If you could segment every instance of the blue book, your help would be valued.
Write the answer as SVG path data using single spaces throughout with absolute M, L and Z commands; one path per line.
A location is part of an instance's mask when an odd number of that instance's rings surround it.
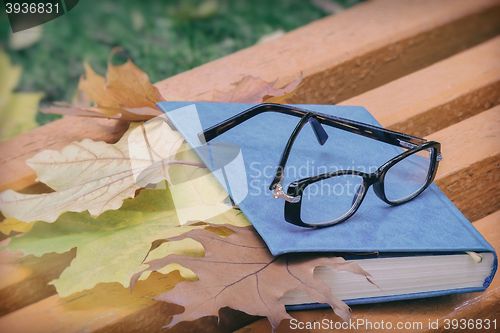
M 373 276 L 376 286 L 349 272 L 334 272 L 326 268 L 317 270 L 317 275 L 328 283 L 338 297 L 350 304 L 369 303 L 427 297 L 484 290 L 491 283 L 497 267 L 496 252 L 434 183 L 414 200 L 399 206 L 389 206 L 378 198 L 371 188 L 357 212 L 347 222 L 321 229 L 305 229 L 286 222 L 284 218 L 284 202 L 273 198 L 269 186 L 272 181 L 284 147 L 299 118 L 273 112 L 263 113 L 231 129 L 207 143 L 198 135 L 204 130 L 253 106 L 248 104 L 195 102 L 161 102 L 159 106 L 223 186 L 264 240 L 273 255 L 288 253 L 325 252 L 337 254 L 358 263 Z M 334 128 L 324 126 L 329 138 L 324 145 L 319 145 L 312 129 L 306 125 L 295 142 L 285 169 L 284 188 L 291 182 L 302 178 L 340 169 L 354 169 L 371 172 L 401 152 L 400 148 Z M 365 108 L 357 106 L 314 105 L 296 105 L 301 108 L 380 126 Z M 291 309 L 315 307 L 304 293 L 288 293 L 284 299 Z M 323 209 L 315 210 L 318 219 L 328 219 L 331 207 L 325 204 Z

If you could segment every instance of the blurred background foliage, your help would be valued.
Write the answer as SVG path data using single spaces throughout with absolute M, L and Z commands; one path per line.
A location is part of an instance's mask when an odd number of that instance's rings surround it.
M 101 73 L 105 73 L 106 64 L 112 48 L 122 47 L 136 64 L 149 74 L 152 82 L 157 81 L 252 45 L 267 38 L 271 38 L 320 18 L 342 10 L 356 4 L 359 0 L 172 0 L 165 1 L 109 0 L 80 0 L 79 4 L 67 14 L 30 31 L 12 34 L 5 14 L 0 19 L 0 48 L 7 52 L 13 63 L 23 68 L 23 74 L 17 87 L 17 91 L 34 91 L 43 93 L 42 105 L 64 100 L 70 101 L 75 93 L 78 80 L 83 70 L 82 62 L 87 61 Z M 38 114 L 37 121 L 41 123 L 51 120 L 53 116 Z

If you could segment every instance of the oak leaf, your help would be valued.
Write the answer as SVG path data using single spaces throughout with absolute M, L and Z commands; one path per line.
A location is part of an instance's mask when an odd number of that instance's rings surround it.
M 302 76 L 285 85 L 277 88 L 277 80 L 272 82 L 268 82 L 257 77 L 251 76 L 245 76 L 238 81 L 232 84 L 232 89 L 228 91 L 215 91 L 213 95 L 213 100 L 217 101 L 226 102 L 251 103 L 260 103 L 264 102 L 275 103 L 286 103 L 293 95 L 295 90 L 302 81 Z
M 262 240 L 252 227 L 226 227 L 235 233 L 223 238 L 205 229 L 194 229 L 180 236 L 169 238 L 169 242 L 191 238 L 201 243 L 205 251 L 204 258 L 177 254 L 171 254 L 163 258 L 149 261 L 147 271 L 157 271 L 168 265 L 177 263 L 191 270 L 198 276 L 198 280 L 180 282 L 172 290 L 157 297 L 159 300 L 181 305 L 185 308 L 184 312 L 175 316 L 168 326 L 171 327 L 182 321 L 191 321 L 204 316 L 217 316 L 220 308 L 228 307 L 254 315 L 266 316 L 275 330 L 282 320 L 292 318 L 287 312 L 281 300 L 286 293 L 295 290 L 304 291 L 316 302 L 329 304 L 336 314 L 345 320 L 350 316 L 349 307 L 333 295 L 330 288 L 322 281 L 314 276 L 315 267 L 324 266 L 339 270 L 344 270 L 363 275 L 371 282 L 369 274 L 357 265 L 347 262 L 342 258 L 335 257 L 290 254 L 277 257 L 273 257 Z M 131 285 L 144 273 L 140 272 L 133 276 Z
M 55 192 L 39 194 L 24 194 L 9 190 L 0 193 L 0 209 L 5 217 L 12 217 L 25 222 L 41 221 L 52 222 L 64 212 L 79 212 L 88 211 L 93 215 L 98 215 L 107 210 L 116 209 L 122 205 L 124 199 L 134 197 L 135 191 L 149 184 L 156 184 L 167 178 L 170 165 L 182 163 L 197 167 L 203 166 L 197 161 L 179 161 L 174 158 L 183 141 L 179 133 L 171 129 L 164 117 L 157 117 L 145 123 L 131 124 L 130 128 L 116 144 L 109 144 L 88 139 L 70 144 L 60 151 L 47 150 L 39 153 L 27 161 L 28 165 L 36 171 L 39 180 L 52 188 Z
M 120 65 L 114 65 L 109 61 L 106 78 L 96 73 L 88 63 L 84 64 L 85 74 L 80 80 L 78 88 L 79 89 L 77 101 L 73 106 L 66 103 L 57 103 L 53 106 L 44 109 L 43 112 L 47 113 L 88 117 L 97 117 L 112 118 L 133 121 L 141 121 L 150 119 L 161 114 L 155 103 L 164 100 L 159 91 L 150 81 L 148 75 L 139 68 L 130 60 Z

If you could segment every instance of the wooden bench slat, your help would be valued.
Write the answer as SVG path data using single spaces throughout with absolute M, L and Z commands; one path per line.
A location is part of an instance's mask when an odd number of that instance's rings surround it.
M 442 149 L 443 159 L 440 163 L 439 168 L 439 178 L 447 177 L 472 165 L 477 162 L 497 155 L 500 151 L 500 104 L 488 110 L 428 136 L 427 139 L 438 141 L 442 143 Z
M 182 307 L 177 305 L 163 302 L 155 302 L 152 298 L 172 286 L 171 275 L 163 275 L 155 273 L 146 281 L 140 281 L 131 292 L 117 283 L 102 284 L 90 290 L 76 294 L 64 299 L 54 295 L 0 318 L 0 331 L 9 333 L 50 332 L 124 332 L 163 332 L 170 315 L 182 312 Z M 175 329 L 175 332 L 194 332 L 221 333 L 215 318 L 206 317 Z M 251 323 L 250 316 L 232 310 L 224 311 L 222 321 L 225 316 L 231 316 L 232 321 L 228 325 Z M 227 331 L 231 333 L 235 328 L 229 325 Z
M 494 106 L 500 104 L 500 36 L 411 74 L 355 97 L 340 103 L 347 105 L 362 105 L 375 115 L 378 121 L 385 127 L 419 136 L 424 136 L 442 129 Z
M 419 300 L 353 306 L 353 320 L 364 319 L 373 322 L 379 322 L 383 320 L 387 322 L 392 322 L 395 328 L 397 322 L 412 322 L 419 321 L 424 323 L 424 328 L 429 319 L 434 320 L 440 318 L 440 330 L 412 330 L 416 332 L 444 332 L 443 323 L 443 318 L 468 318 L 488 318 L 492 320 L 500 317 L 500 280 L 497 276 L 485 292 L 453 295 Z M 498 226 L 500 219 L 500 211 L 475 222 L 474 225 L 495 249 L 500 249 L 500 230 Z M 318 310 L 314 311 L 293 311 L 292 316 L 301 321 L 319 321 L 323 319 L 339 320 L 328 310 Z M 237 331 L 241 333 L 248 333 L 269 332 L 270 327 L 266 320 L 261 319 Z M 288 324 L 284 321 L 278 329 L 278 333 L 289 333 L 298 331 L 289 329 Z M 362 332 L 380 332 L 380 330 L 368 329 Z M 313 330 L 311 332 L 325 332 Z M 346 330 L 338 330 L 343 333 Z
M 0 273 L 2 277 L 2 284 L 0 288 L 0 316 L 11 312 L 31 304 L 39 301 L 56 293 L 54 286 L 48 284 L 61 275 L 64 269 L 70 264 L 76 253 L 75 249 L 62 254 L 47 254 L 40 258 L 30 256 L 16 261 L 16 256 L 9 252 L 3 252 L 2 257 L 7 261 L 3 261 L 0 265 Z
M 492 213 L 500 209 L 500 202 L 497 197 L 500 192 L 500 175 L 498 171 L 500 164 L 500 105 L 430 135 L 428 138 L 442 143 L 443 159 L 440 163 L 436 182 L 444 192 L 470 220 L 476 220 Z
M 302 74 L 305 78 L 295 98 L 294 102 L 328 103 L 341 101 L 410 73 L 492 37 L 500 32 L 500 3 L 495 0 L 479 0 L 413 1 L 409 0 L 393 1 L 380 0 L 362 4 L 340 14 L 314 22 L 273 41 L 255 46 L 220 59 L 160 82 L 157 85 L 163 95 L 170 100 L 211 100 L 214 90 L 229 91 L 232 85 L 244 76 L 251 75 L 270 81 L 279 79 L 285 84 Z M 19 190 L 33 183 L 35 179 L 34 172 L 23 162 L 40 150 L 61 148 L 73 141 L 85 138 L 114 142 L 123 134 L 124 127 L 117 122 L 93 119 L 77 120 L 67 117 L 0 144 L 0 190 L 11 188 Z

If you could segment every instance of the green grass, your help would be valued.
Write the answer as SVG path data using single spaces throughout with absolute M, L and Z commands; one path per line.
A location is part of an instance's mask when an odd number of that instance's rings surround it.
M 109 0 L 81 0 L 77 6 L 67 14 L 43 25 L 43 35 L 37 43 L 23 50 L 17 51 L 9 49 L 8 42 L 10 31 L 5 17 L 0 18 L 0 40 L 14 62 L 25 68 L 19 90 L 43 91 L 45 95 L 43 103 L 47 104 L 61 100 L 71 100 L 83 69 L 82 62 L 87 61 L 103 74 L 112 47 L 122 47 L 140 68 L 146 71 L 154 82 L 189 69 L 256 43 L 261 37 L 279 30 L 288 31 L 320 18 L 329 15 L 306 0 L 254 0 L 250 1 L 236 0 L 165 1 Z M 358 2 L 352 0 L 336 0 L 346 7 Z M 49 118 L 43 116 L 38 119 L 43 122 Z

